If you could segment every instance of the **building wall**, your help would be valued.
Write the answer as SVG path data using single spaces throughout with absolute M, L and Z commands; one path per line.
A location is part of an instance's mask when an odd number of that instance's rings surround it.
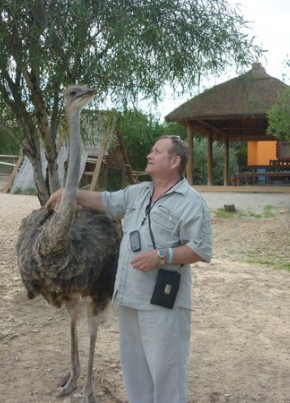
M 276 141 L 249 141 L 248 144 L 248 162 L 247 160 L 248 165 L 269 165 L 270 161 L 271 160 L 275 160 L 276 158 Z
M 286 161 L 290 161 L 290 141 L 277 141 L 277 159 L 283 160 Z

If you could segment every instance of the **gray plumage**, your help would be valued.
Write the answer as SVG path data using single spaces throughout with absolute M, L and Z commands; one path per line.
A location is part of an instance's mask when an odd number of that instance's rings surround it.
M 121 233 L 121 225 L 119 221 L 112 220 L 105 214 L 96 212 L 86 208 L 77 206 L 76 197 L 80 165 L 80 111 L 96 94 L 96 90 L 90 90 L 84 86 L 70 86 L 65 92 L 65 106 L 70 129 L 70 154 L 67 178 L 61 202 L 56 213 L 45 212 L 43 208 L 34 211 L 22 221 L 17 242 L 17 249 L 18 263 L 23 283 L 27 290 L 28 298 L 32 299 L 40 294 L 46 299 L 48 303 L 57 307 L 67 306 L 71 321 L 71 371 L 60 382 L 60 395 L 66 395 L 76 388 L 76 382 L 80 372 L 76 327 L 80 298 L 85 297 L 90 297 L 89 310 L 90 350 L 87 379 L 84 389 L 83 402 L 90 403 L 96 402 L 91 381 L 92 375 L 94 350 L 97 333 L 98 324 L 101 320 L 101 314 L 107 306 L 112 296 L 115 278 Z

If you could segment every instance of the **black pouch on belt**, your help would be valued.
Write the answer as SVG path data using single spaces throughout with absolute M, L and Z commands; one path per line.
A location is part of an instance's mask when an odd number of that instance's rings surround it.
M 156 282 L 153 293 L 150 303 L 156 305 L 171 309 L 173 308 L 177 294 L 179 288 L 181 275 L 175 271 L 171 271 L 163 269 L 159 269 Z

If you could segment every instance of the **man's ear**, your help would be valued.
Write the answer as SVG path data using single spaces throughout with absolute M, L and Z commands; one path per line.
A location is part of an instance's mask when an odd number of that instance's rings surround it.
M 180 166 L 181 162 L 181 157 L 179 156 L 173 156 L 172 161 L 172 166 L 174 169 L 179 166 Z

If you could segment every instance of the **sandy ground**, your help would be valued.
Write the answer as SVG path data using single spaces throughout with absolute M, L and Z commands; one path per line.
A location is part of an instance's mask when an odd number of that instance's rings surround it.
M 215 248 L 214 257 L 211 264 L 200 263 L 193 266 L 193 294 L 192 331 L 188 390 L 188 403 L 231 402 L 248 402 L 279 403 L 290 402 L 290 272 L 290 249 L 289 245 L 290 219 L 289 195 L 225 194 L 204 193 L 212 213 Z M 85 314 L 79 326 L 80 350 L 84 375 L 79 380 L 78 389 L 66 398 L 58 398 L 56 384 L 69 367 L 70 354 L 69 347 L 69 322 L 65 311 L 52 308 L 40 298 L 28 302 L 18 271 L 16 261 L 15 244 L 21 219 L 39 205 L 36 197 L 4 194 L 0 192 L 0 248 L 1 252 L 0 271 L 0 358 L 0 401 L 4 403 L 72 403 L 81 401 L 88 347 L 87 328 Z M 123 384 L 118 355 L 118 330 L 114 311 L 110 325 L 99 330 L 94 369 L 94 384 L 100 403 L 127 402 Z M 224 204 L 235 204 L 238 212 L 228 217 L 217 215 L 217 209 L 223 209 Z

